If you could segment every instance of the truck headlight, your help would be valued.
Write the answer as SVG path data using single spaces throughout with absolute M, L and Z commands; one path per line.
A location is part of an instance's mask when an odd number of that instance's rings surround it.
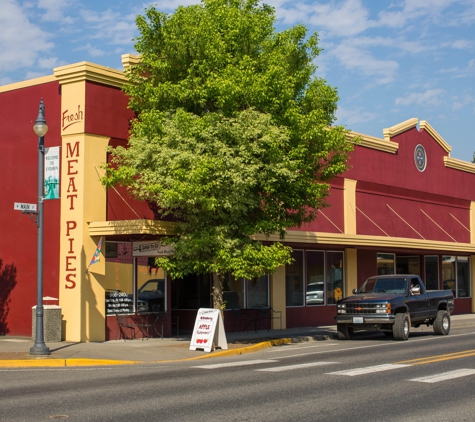
M 346 313 L 346 305 L 344 304 L 338 304 L 337 307 L 337 313 L 344 314 Z
M 376 308 L 375 313 L 380 314 L 390 314 L 391 312 L 391 307 L 390 303 L 385 303 L 381 304 L 376 304 L 375 306 Z

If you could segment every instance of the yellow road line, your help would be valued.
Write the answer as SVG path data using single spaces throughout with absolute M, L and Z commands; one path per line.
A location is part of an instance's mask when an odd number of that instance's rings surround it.
M 430 356 L 397 362 L 397 364 L 407 364 L 418 365 L 431 363 L 444 361 L 475 356 L 475 349 L 458 352 L 438 355 Z

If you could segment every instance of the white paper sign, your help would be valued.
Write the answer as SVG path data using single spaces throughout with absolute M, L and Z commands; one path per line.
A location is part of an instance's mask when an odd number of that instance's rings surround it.
M 211 352 L 212 349 L 218 347 L 224 350 L 228 349 L 224 326 L 220 311 L 216 309 L 200 308 L 198 311 L 192 335 L 190 346 L 190 350 L 203 349 L 207 352 Z

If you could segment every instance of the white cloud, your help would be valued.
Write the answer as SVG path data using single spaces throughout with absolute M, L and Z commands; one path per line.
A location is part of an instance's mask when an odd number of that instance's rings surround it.
M 150 2 L 143 4 L 142 10 L 151 6 L 154 6 L 156 9 L 165 13 L 169 13 L 174 11 L 180 6 L 187 6 L 200 3 L 200 0 L 160 0 L 156 1 Z M 270 1 L 269 4 L 275 3 L 274 1 Z
M 98 48 L 94 47 L 89 43 L 88 42 L 85 46 L 79 47 L 74 49 L 73 51 L 81 51 L 85 50 L 91 57 L 95 57 L 102 56 L 106 53 L 104 51 Z
M 443 95 L 446 91 L 443 89 L 430 89 L 422 93 L 412 93 L 404 97 L 396 98 L 395 103 L 397 105 L 409 105 L 413 104 L 422 105 L 431 105 L 435 106 L 441 104 Z
M 50 72 L 53 68 L 67 64 L 62 60 L 56 57 L 50 57 L 48 58 L 40 58 L 38 61 L 38 67 L 42 69 L 46 69 Z
M 392 82 L 394 79 L 399 66 L 397 62 L 393 60 L 379 59 L 375 57 L 368 51 L 357 47 L 349 43 L 343 43 L 333 48 L 330 54 L 338 58 L 342 65 L 349 69 L 353 69 L 358 71 L 367 76 L 371 76 L 371 84 L 383 84 Z
M 2 0 L 0 19 L 0 48 L 2 60 L 0 62 L 0 71 L 10 71 L 24 67 L 30 67 L 34 65 L 38 56 L 42 54 L 47 54 L 55 45 L 49 41 L 51 35 L 44 31 L 36 25 L 31 23 L 26 16 L 25 10 L 21 8 L 16 0 Z
M 421 52 L 430 50 L 434 50 L 438 47 L 432 46 L 428 46 L 423 43 L 416 41 L 407 41 L 400 37 L 384 37 L 379 36 L 375 37 L 357 37 L 348 42 L 356 46 L 367 47 L 387 47 L 399 50 L 412 54 L 417 54 Z
M 473 41 L 462 39 L 464 40 L 458 40 L 447 42 L 443 42 L 440 47 L 448 47 L 463 50 L 472 48 L 474 46 L 474 42 Z
M 355 108 L 347 109 L 342 107 L 338 107 L 336 114 L 337 118 L 339 124 L 345 124 L 345 126 L 350 127 L 357 124 L 366 123 L 377 119 L 378 114 L 366 111 L 361 108 Z
M 74 0 L 38 0 L 38 8 L 47 10 L 42 16 L 43 21 L 55 22 L 59 22 L 62 24 L 70 24 L 74 23 L 74 19 L 70 16 L 66 16 L 63 14 L 63 10 L 70 9 L 72 5 L 76 3 Z
M 80 14 L 90 31 L 95 31 L 89 35 L 90 37 L 96 39 L 104 39 L 111 44 L 131 44 L 133 39 L 137 32 L 135 21 L 136 14 L 122 15 L 109 9 L 104 12 L 97 12 L 89 10 L 82 10 Z
M 437 72 L 439 73 L 446 74 L 453 74 L 453 76 L 457 78 L 470 77 L 474 75 L 475 75 L 475 59 L 471 59 L 468 63 L 466 67 L 462 68 L 458 67 L 447 68 L 441 69 Z
M 33 79 L 49 75 L 51 75 L 51 68 L 50 70 L 46 70 L 45 68 L 45 70 L 41 72 L 39 71 L 27 71 L 24 78 L 26 80 Z
M 475 21 L 475 3 L 471 0 L 467 0 L 467 10 L 466 8 L 461 16 L 460 15 L 459 22 L 460 24 L 469 25 L 474 23 Z
M 423 24 L 422 17 L 429 21 L 439 21 L 445 17 L 443 12 L 453 4 L 457 2 L 457 0 L 405 0 L 402 10 L 398 11 L 390 11 L 384 10 L 379 13 L 379 25 L 382 25 L 394 28 L 400 28 L 405 26 L 410 21 L 418 21 Z
M 279 18 L 286 24 L 294 24 L 298 22 L 314 25 L 320 30 L 325 30 L 334 35 L 342 37 L 355 35 L 363 32 L 376 23 L 368 19 L 368 11 L 363 5 L 361 0 L 345 0 L 337 3 L 333 1 L 325 4 L 314 2 L 308 4 L 301 2 L 286 2 L 276 7 L 276 11 Z
M 473 104 L 475 103 L 475 97 L 474 97 L 470 95 L 466 94 L 462 96 L 456 96 L 452 97 L 453 102 L 452 107 L 454 110 L 458 110 L 468 105 Z

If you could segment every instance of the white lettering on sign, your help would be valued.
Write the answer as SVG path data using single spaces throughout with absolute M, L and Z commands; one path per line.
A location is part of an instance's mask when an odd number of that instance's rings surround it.
M 37 204 L 19 203 L 14 202 L 14 210 L 29 211 L 37 211 Z

